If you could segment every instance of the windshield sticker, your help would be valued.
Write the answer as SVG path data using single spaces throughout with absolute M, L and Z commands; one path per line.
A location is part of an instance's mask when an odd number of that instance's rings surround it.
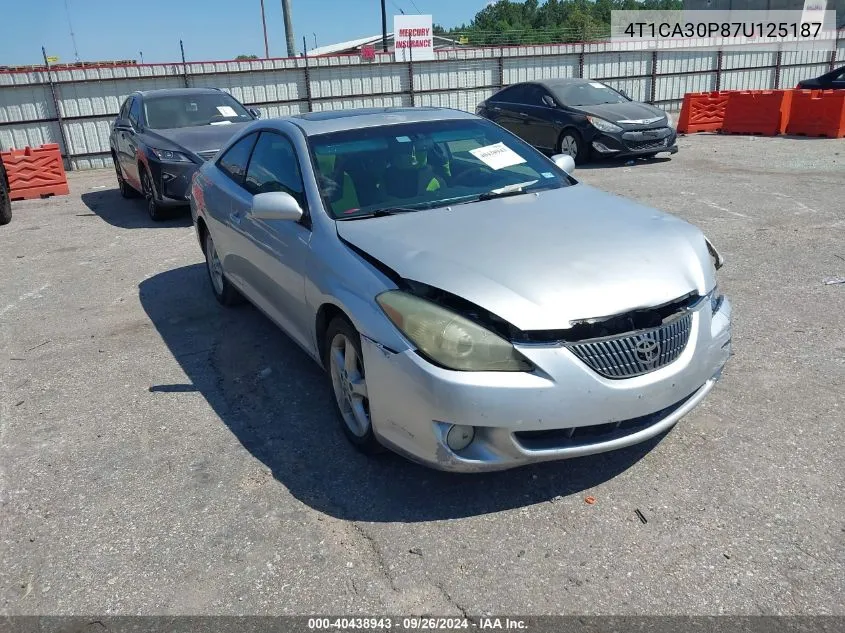
M 396 137 L 396 141 L 402 143 L 406 143 L 411 141 L 410 137 L 406 136 L 398 136 L 400 137 Z
M 191 112 L 196 112 L 198 111 L 198 107 L 197 103 L 193 102 L 189 102 L 186 107 L 186 111 Z
M 232 107 L 228 106 L 217 106 L 216 108 L 221 115 L 225 117 L 237 117 L 238 115 Z
M 606 86 L 601 83 L 595 82 L 590 82 L 589 85 L 595 88 L 604 89 Z
M 210 125 L 228 125 L 232 124 L 232 121 L 225 120 L 223 121 L 212 121 L 211 120 Z
M 544 172 L 541 174 L 543 178 L 549 179 L 554 178 L 554 174 L 550 172 Z
M 468 152 L 484 163 L 492 169 L 497 170 L 526 162 L 526 160 L 501 142 L 471 150 Z

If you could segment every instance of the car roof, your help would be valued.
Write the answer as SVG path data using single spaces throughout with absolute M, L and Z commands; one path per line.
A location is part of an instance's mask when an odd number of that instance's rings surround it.
M 307 136 L 361 128 L 395 124 L 445 120 L 477 119 L 475 115 L 462 111 L 448 108 L 428 107 L 387 107 L 385 108 L 365 108 L 325 111 L 298 114 L 285 118 L 300 127 Z
M 532 82 L 541 85 L 552 91 L 565 87 L 574 85 L 591 83 L 595 83 L 594 80 L 582 78 L 560 78 L 556 79 L 547 79 L 539 80 Z
M 187 96 L 201 94 L 219 94 L 222 90 L 215 88 L 177 88 L 173 89 L 156 89 L 141 91 L 137 91 L 134 93 L 146 98 L 164 96 Z

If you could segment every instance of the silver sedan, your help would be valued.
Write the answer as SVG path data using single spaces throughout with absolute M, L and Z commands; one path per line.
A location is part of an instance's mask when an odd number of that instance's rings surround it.
M 607 451 L 642 442 L 667 430 L 704 398 L 721 374 L 731 348 L 731 306 L 716 284 L 722 257 L 697 228 L 677 218 L 581 184 L 570 175 L 574 166 L 569 156 L 546 157 L 494 123 L 460 111 L 416 107 L 312 113 L 250 124 L 194 177 L 189 201 L 215 297 L 225 305 L 246 298 L 276 323 L 329 373 L 340 424 L 351 442 L 368 454 L 388 447 L 416 461 L 447 471 L 486 471 Z

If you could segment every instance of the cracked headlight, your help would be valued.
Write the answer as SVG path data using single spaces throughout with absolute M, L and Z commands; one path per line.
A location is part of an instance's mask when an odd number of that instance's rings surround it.
M 458 314 L 429 301 L 401 291 L 387 291 L 377 296 L 376 301 L 391 321 L 418 349 L 419 353 L 436 364 L 449 369 L 464 371 L 531 371 L 532 364 L 518 352 L 511 343 L 480 325 Z
M 709 294 L 711 309 L 714 314 L 720 309 L 724 301 L 724 294 L 722 294 L 717 283 Z

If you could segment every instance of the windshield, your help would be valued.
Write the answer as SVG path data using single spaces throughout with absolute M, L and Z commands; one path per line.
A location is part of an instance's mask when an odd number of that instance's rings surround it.
M 145 124 L 152 129 L 168 129 L 198 126 L 226 124 L 252 120 L 252 117 L 244 107 L 227 93 L 205 93 L 148 97 L 144 98 Z
M 505 195 L 563 187 L 574 182 L 542 154 L 514 136 L 489 122 L 481 120 L 444 120 L 365 128 L 312 136 L 309 140 L 319 186 L 327 210 L 337 219 L 352 219 L 390 209 L 418 210 Z
M 580 82 L 555 88 L 554 92 L 558 98 L 564 105 L 571 106 L 586 106 L 606 104 L 626 103 L 629 101 L 619 93 L 608 86 L 598 82 Z

